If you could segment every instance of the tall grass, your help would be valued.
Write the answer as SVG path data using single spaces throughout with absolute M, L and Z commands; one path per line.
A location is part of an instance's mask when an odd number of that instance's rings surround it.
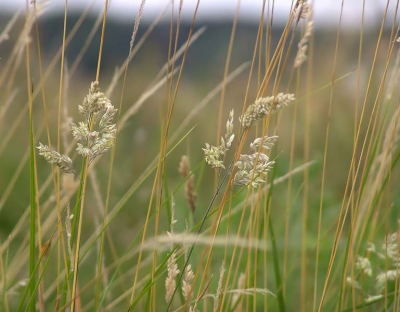
M 240 15 L 246 3 L 238 0 L 226 42 L 208 46 L 211 32 L 198 18 L 203 2 L 197 0 L 191 13 L 185 1 L 171 2 L 149 23 L 141 18 L 146 15 L 146 0 L 138 2 L 123 60 L 108 58 L 116 37 L 109 31 L 111 1 L 102 1 L 102 10 L 80 46 L 74 40 L 83 34 L 93 0 L 75 20 L 65 0 L 59 48 L 47 53 L 44 36 L 46 1 L 27 1 L 25 19 L 17 11 L 0 31 L 0 49 L 6 46 L 0 62 L 0 311 L 202 311 L 398 311 L 400 307 L 398 176 L 400 113 L 397 87 L 400 76 L 398 1 L 386 1 L 377 26 L 365 17 L 368 1 L 359 2 L 359 28 L 350 30 L 346 24 L 347 1 L 337 1 L 338 14 L 334 28 L 323 28 L 313 2 L 303 0 L 291 1 L 283 26 L 276 15 L 277 2 L 263 0 L 259 5 L 259 20 L 244 35 Z M 209 50 L 218 66 L 208 69 L 204 80 L 195 52 Z M 168 38 L 167 50 L 154 52 L 154 30 Z M 96 44 L 96 65 L 91 77 L 83 62 Z M 242 50 L 248 51 L 249 59 L 243 57 Z M 189 24 L 183 17 L 191 16 Z

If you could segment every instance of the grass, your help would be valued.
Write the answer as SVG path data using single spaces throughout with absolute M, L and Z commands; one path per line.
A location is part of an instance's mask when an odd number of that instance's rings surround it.
M 399 242 L 398 184 L 399 134 L 398 82 L 400 74 L 398 46 L 398 1 L 385 3 L 378 26 L 366 19 L 365 2 L 359 4 L 359 29 L 350 31 L 346 27 L 346 1 L 338 2 L 337 26 L 326 30 L 313 23 L 319 11 L 313 12 L 312 3 L 293 0 L 284 25 L 280 28 L 274 1 L 263 1 L 256 26 L 245 32 L 240 18 L 244 3 L 238 2 L 223 41 L 217 36 L 222 27 L 204 26 L 197 16 L 202 1 L 197 1 L 191 13 L 182 0 L 166 7 L 150 23 L 141 20 L 147 9 L 146 1 L 137 2 L 137 12 L 123 58 L 109 57 L 114 43 L 113 22 L 108 15 L 109 1 L 103 2 L 103 9 L 95 20 L 89 17 L 92 1 L 75 20 L 65 1 L 59 44 L 51 54 L 46 48 L 46 20 L 42 18 L 43 2 L 26 6 L 25 20 L 17 12 L 0 32 L 0 49 L 6 45 L 0 64 L 0 239 L 0 311 L 13 311 L 336 311 L 398 311 L 400 307 L 398 266 L 400 253 Z M 276 136 L 270 145 L 255 144 L 255 139 Z M 74 41 L 85 34 L 87 20 L 94 20 L 81 45 Z M 85 58 L 96 59 L 93 71 L 85 70 Z M 177 169 L 184 154 L 187 164 L 184 174 Z M 207 64 L 201 56 L 205 51 L 212 56 Z M 190 24 L 181 18 L 183 14 L 191 14 Z M 108 111 L 111 115 L 103 126 L 103 119 Z M 37 150 L 40 141 L 49 146 Z M 95 44 L 96 57 L 89 56 Z M 110 113 L 111 104 L 119 109 Z M 234 108 L 234 119 L 227 115 Z

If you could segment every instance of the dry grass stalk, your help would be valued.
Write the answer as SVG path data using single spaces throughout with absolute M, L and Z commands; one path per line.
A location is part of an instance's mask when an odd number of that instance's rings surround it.
M 197 194 L 195 190 L 194 176 L 193 174 L 189 177 L 188 177 L 190 173 L 191 170 L 189 160 L 187 156 L 183 155 L 180 162 L 179 168 L 179 172 L 183 179 L 187 179 L 185 183 L 185 196 L 190 208 L 193 214 L 195 212 L 197 204 Z

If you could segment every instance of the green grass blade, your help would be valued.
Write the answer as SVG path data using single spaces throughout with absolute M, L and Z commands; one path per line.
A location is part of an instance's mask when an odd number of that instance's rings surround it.
M 52 256 L 54 251 L 55 250 L 58 243 L 58 241 L 60 237 L 58 236 L 55 243 L 51 248 L 51 249 L 48 255 L 42 271 L 40 275 L 36 284 L 36 286 L 34 283 L 34 292 L 32 296 L 32 293 L 28 302 L 28 305 L 25 311 L 26 312 L 28 311 L 29 307 L 34 306 L 35 306 L 35 302 L 34 299 L 36 295 L 38 289 L 43 278 L 45 272 Z M 46 255 L 46 252 L 42 252 L 38 265 L 38 267 L 43 259 L 45 253 Z M 54 233 L 53 232 L 52 237 L 54 236 L 55 230 Z
M 18 307 L 18 312 L 22 311 L 23 305 L 26 298 L 28 294 L 28 292 L 31 292 L 30 300 L 29 301 L 30 303 L 34 300 L 36 293 L 41 281 L 41 279 L 45 271 L 45 267 L 37 283 L 32 279 L 29 280 L 27 285 L 25 289 Z M 42 261 L 45 254 L 43 251 L 33 269 L 33 274 L 36 274 Z M 51 235 L 51 239 L 53 238 L 57 230 L 57 226 L 56 226 L 53 231 Z M 57 244 L 54 244 L 52 248 L 54 249 Z M 26 312 L 29 308 L 29 303 L 26 309 L 26 310 Z M 34 309 L 35 308 L 35 304 L 33 304 Z M 33 288 L 33 293 L 32 291 Z

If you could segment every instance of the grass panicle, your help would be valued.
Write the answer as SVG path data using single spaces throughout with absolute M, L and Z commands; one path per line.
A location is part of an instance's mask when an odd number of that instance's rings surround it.
M 64 0 L 62 25 L 55 26 L 57 9 L 47 0 L 26 0 L 24 17 L 20 9 L 4 12 L 0 33 L 0 190 L 0 311 L 17 311 L 187 311 L 191 312 L 286 311 L 315 312 L 400 311 L 399 167 L 400 153 L 400 115 L 399 100 L 400 58 L 398 14 L 400 1 L 382 0 L 372 18 L 367 0 L 350 6 L 346 1 L 329 1 L 327 15 L 309 0 L 281 1 L 259 1 L 257 15 L 242 23 L 251 5 L 245 1 L 235 1 L 230 22 L 213 23 L 206 14 L 199 18 L 202 0 L 192 6 L 183 0 L 168 2 L 154 14 L 155 7 L 143 0 L 137 1 L 130 31 L 121 22 L 126 14 L 116 15 L 117 2 L 106 0 L 95 18 L 90 14 L 97 1 L 90 0 L 81 12 L 73 11 Z M 222 4 L 222 9 L 231 12 L 232 2 Z M 212 11 L 218 5 L 208 4 Z

